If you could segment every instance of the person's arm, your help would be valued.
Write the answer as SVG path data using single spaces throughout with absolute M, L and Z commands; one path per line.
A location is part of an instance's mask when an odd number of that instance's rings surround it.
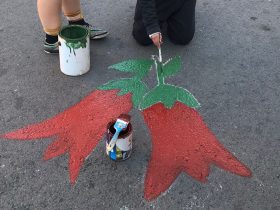
M 156 7 L 155 0 L 140 0 L 140 3 L 142 12 L 143 22 L 146 28 L 147 32 L 149 36 L 152 40 L 154 44 L 155 45 L 156 45 L 159 49 L 162 42 L 161 29 L 160 31 L 159 21 L 158 19 Z
M 160 30 L 158 18 L 156 8 L 155 0 L 139 0 L 140 2 L 142 13 L 143 18 L 143 22 L 146 28 L 148 35 L 154 34 L 155 33 L 160 32 Z

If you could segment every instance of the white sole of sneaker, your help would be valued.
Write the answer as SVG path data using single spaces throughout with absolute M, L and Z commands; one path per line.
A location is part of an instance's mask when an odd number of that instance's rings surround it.
M 108 33 L 104 33 L 106 34 L 97 35 L 93 37 L 91 37 L 92 40 L 96 40 L 104 38 L 108 36 L 110 34 Z
M 44 52 L 48 54 L 52 54 L 56 55 L 60 53 L 58 52 L 51 52 L 44 50 Z

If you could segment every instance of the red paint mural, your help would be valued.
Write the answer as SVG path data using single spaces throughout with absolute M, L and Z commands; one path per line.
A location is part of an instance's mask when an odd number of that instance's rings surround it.
M 199 103 L 191 93 L 185 89 L 165 83 L 165 79 L 177 73 L 181 67 L 181 62 L 179 57 L 164 63 L 148 60 L 130 60 L 111 66 L 116 70 L 133 73 L 134 77 L 109 82 L 93 92 L 77 104 L 65 111 L 49 119 L 0 136 L 7 139 L 32 140 L 40 138 L 55 137 L 54 141 L 49 145 L 44 154 L 44 159 L 47 160 L 64 154 L 69 153 L 69 166 L 70 182 L 74 184 L 85 159 L 95 148 L 106 131 L 106 125 L 123 113 L 128 113 L 133 107 L 141 110 L 152 137 L 152 153 L 145 178 L 145 199 L 150 200 L 157 198 L 162 192 L 166 191 L 181 172 L 185 172 L 198 181 L 206 182 L 209 171 L 209 165 L 213 164 L 223 169 L 244 177 L 252 176 L 250 170 L 221 145 L 195 109 L 199 107 Z M 142 80 L 150 71 L 154 62 L 157 72 L 158 85 L 150 91 Z
M 209 174 L 209 165 L 214 164 L 219 167 L 241 176 L 251 176 L 251 172 L 245 165 L 240 162 L 228 151 L 220 144 L 214 135 L 205 124 L 197 111 L 177 101 L 175 105 L 172 109 L 165 108 L 163 104 L 159 103 L 143 111 L 142 113 L 151 133 L 152 139 L 152 153 L 146 176 L 145 185 L 145 199 L 150 200 L 156 198 L 163 192 L 167 190 L 172 183 L 181 172 L 185 172 L 195 179 L 202 182 L 206 182 Z
M 122 96 L 117 96 L 118 90 L 105 91 L 99 90 L 94 90 L 89 96 L 85 97 L 82 101 L 65 111 L 53 117 L 38 124 L 28 125 L 27 127 L 2 135 L 2 138 L 24 140 L 29 140 L 41 138 L 53 137 L 56 139 L 47 147 L 43 157 L 45 161 L 64 154 L 69 153 L 69 170 L 71 183 L 74 184 L 79 174 L 80 169 L 85 159 L 94 149 L 102 138 L 104 133 L 105 133 L 107 124 L 118 117 L 121 113 L 128 113 L 132 108 L 131 95 L 129 94 Z

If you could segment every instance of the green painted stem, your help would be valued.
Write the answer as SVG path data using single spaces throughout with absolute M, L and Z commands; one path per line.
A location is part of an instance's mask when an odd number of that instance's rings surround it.
M 195 108 L 199 107 L 199 103 L 191 93 L 185 89 L 169 84 L 165 84 L 165 78 L 175 75 L 181 68 L 181 62 L 180 57 L 176 57 L 163 64 L 157 60 L 132 60 L 124 61 L 118 64 L 113 65 L 109 67 L 123 72 L 129 72 L 134 73 L 134 77 L 130 78 L 125 78 L 118 80 L 114 80 L 107 83 L 99 87 L 98 89 L 103 90 L 111 90 L 116 89 L 120 90 L 118 94 L 119 96 L 124 95 L 128 93 L 132 93 L 132 100 L 135 108 L 138 109 L 144 110 L 160 102 L 164 104 L 165 107 L 171 109 L 177 101 L 181 102 L 190 107 Z M 150 90 L 142 80 L 150 71 L 151 67 L 154 63 L 157 76 L 157 86 Z
M 162 63 L 161 62 L 157 62 L 157 67 L 156 72 L 157 70 L 158 83 L 159 85 L 163 85 L 164 83 L 164 79 L 163 72 Z

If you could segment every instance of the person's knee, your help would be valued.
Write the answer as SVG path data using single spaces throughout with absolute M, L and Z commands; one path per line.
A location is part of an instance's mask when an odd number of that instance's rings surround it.
M 186 34 L 182 33 L 175 35 L 173 34 L 169 34 L 170 41 L 174 43 L 174 44 L 181 45 L 188 45 L 193 39 L 194 35 L 194 31 L 191 33 Z
M 148 34 L 147 36 L 145 31 L 145 33 L 140 31 L 138 31 L 134 29 L 133 30 L 132 34 L 134 38 L 137 42 L 139 44 L 143 46 L 147 46 L 152 44 L 152 42 L 150 38 L 149 39 Z
M 152 44 L 152 42 L 147 33 L 143 23 L 138 21 L 139 22 L 135 21 L 133 25 L 133 29 L 132 34 L 135 40 L 141 45 L 146 46 Z

